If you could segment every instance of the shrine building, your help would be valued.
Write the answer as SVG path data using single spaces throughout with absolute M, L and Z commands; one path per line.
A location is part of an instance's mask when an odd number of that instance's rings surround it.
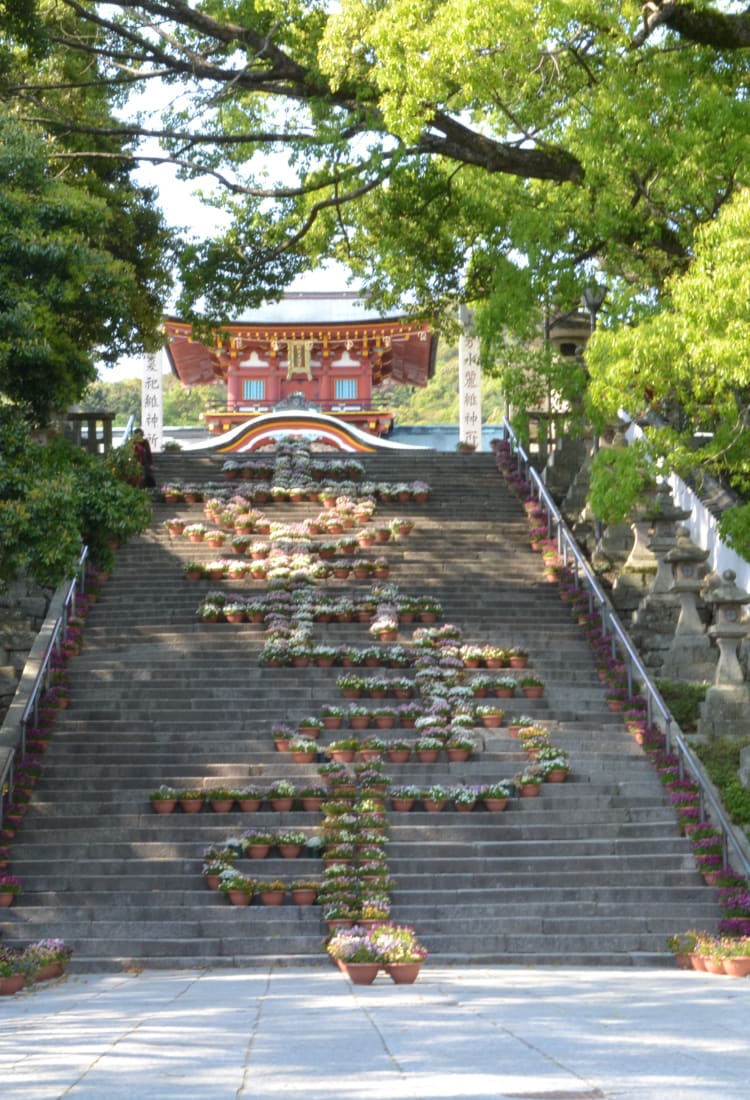
M 193 340 L 191 325 L 176 318 L 167 318 L 163 325 L 168 359 L 173 372 L 186 387 L 221 382 L 226 386 L 226 406 L 204 415 L 211 435 L 223 434 L 252 418 L 280 409 L 308 409 L 327 414 L 375 435 L 386 435 L 392 427 L 394 412 L 372 406 L 373 392 L 385 378 L 408 385 L 425 386 L 434 373 L 437 339 L 427 323 L 410 321 L 401 317 L 385 318 L 368 309 L 357 293 L 287 293 L 279 302 L 269 303 L 243 320 L 222 326 L 212 345 Z

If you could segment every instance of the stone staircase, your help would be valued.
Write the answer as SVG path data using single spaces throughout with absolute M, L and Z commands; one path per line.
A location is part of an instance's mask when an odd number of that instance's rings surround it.
M 272 747 L 271 723 L 297 719 L 341 698 L 335 684 L 341 668 L 269 669 L 258 664 L 262 626 L 201 623 L 195 607 L 206 588 L 262 589 L 258 582 L 189 582 L 181 575 L 184 561 L 220 552 L 169 538 L 161 522 L 171 514 L 202 519 L 202 505 L 155 504 L 152 528 L 117 552 L 117 567 L 87 619 L 83 651 L 70 665 L 72 705 L 59 719 L 41 780 L 12 853 L 12 870 L 24 880 L 25 892 L 11 909 L 0 910 L 0 928 L 6 943 L 59 935 L 74 947 L 74 968 L 96 970 L 143 966 L 248 966 L 273 959 L 320 963 L 325 929 L 318 907 L 235 908 L 205 886 L 200 873 L 204 848 L 250 828 L 313 830 L 320 818 L 307 812 L 155 815 L 146 794 L 157 786 L 267 785 L 279 778 L 315 784 L 317 766 L 296 764 Z M 490 456 L 404 452 L 359 456 L 376 480 L 424 479 L 434 487 L 429 504 L 379 506 L 378 515 L 409 514 L 418 524 L 410 538 L 381 548 L 392 564 L 391 579 L 409 594 L 435 594 L 443 603 L 445 620 L 462 626 L 466 642 L 523 646 L 546 687 L 544 699 L 508 701 L 508 713 L 531 714 L 550 727 L 556 745 L 570 753 L 573 773 L 565 784 L 545 784 L 538 799 L 513 799 L 506 813 L 390 813 L 389 866 L 394 877 L 393 920 L 413 924 L 437 962 L 633 964 L 667 963 L 666 935 L 694 926 L 711 927 L 719 917 L 713 892 L 704 886 L 655 772 L 618 717 L 609 712 L 585 641 L 525 541 L 526 522 L 520 504 L 506 490 Z M 503 728 L 479 731 L 484 747 L 469 763 L 387 765 L 396 783 L 484 782 L 514 775 L 527 759 Z M 221 456 L 178 454 L 158 457 L 159 480 L 220 481 Z M 321 862 L 308 858 L 243 864 L 250 875 L 289 880 L 320 874 Z M 357 623 L 317 626 L 320 642 L 368 644 L 367 627 Z M 299 519 L 321 509 L 310 503 L 263 505 L 272 518 Z M 345 594 L 363 582 L 328 580 L 325 585 Z

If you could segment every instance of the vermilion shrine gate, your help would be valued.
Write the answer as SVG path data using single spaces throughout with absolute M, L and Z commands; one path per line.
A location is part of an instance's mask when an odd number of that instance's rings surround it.
M 426 323 L 367 315 L 367 310 L 356 310 L 356 294 L 287 294 L 274 310 L 282 311 L 287 320 L 264 320 L 274 313 L 273 305 L 257 313 L 265 319 L 242 321 L 222 326 L 213 346 L 193 340 L 191 325 L 171 317 L 164 322 L 167 353 L 172 370 L 185 386 L 223 382 L 226 386 L 226 408 L 205 414 L 206 425 L 213 435 L 222 434 L 252 418 L 280 409 L 310 409 L 325 413 L 375 435 L 385 435 L 394 423 L 392 411 L 372 408 L 373 390 L 386 378 L 409 385 L 425 386 L 434 371 L 437 340 Z M 337 310 L 343 320 L 326 320 L 326 313 Z M 310 320 L 292 320 L 295 314 L 314 318 Z

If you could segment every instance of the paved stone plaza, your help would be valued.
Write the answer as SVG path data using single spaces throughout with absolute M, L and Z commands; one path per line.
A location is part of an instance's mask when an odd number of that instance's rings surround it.
M 425 968 L 415 986 L 395 986 L 383 975 L 370 987 L 357 987 L 328 965 L 318 969 L 159 971 L 125 974 L 75 975 L 0 1001 L 0 1079 L 5 1100 L 167 1100 L 176 1096 L 202 1100 L 301 1098 L 308 1100 L 655 1100 L 747 1100 L 750 1073 L 750 981 L 668 969 Z

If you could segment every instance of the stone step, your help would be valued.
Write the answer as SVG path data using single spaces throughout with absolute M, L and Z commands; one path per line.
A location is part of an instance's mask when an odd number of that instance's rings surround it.
M 117 551 L 117 566 L 87 618 L 82 654 L 70 664 L 71 707 L 60 717 L 46 757 L 46 770 L 12 851 L 12 869 L 24 877 L 24 894 L 0 918 L 5 943 L 61 934 L 75 947 L 73 970 L 155 965 L 248 965 L 267 959 L 320 964 L 323 929 L 320 910 L 249 908 L 243 915 L 206 889 L 200 874 L 203 849 L 252 828 L 319 830 L 320 815 L 296 811 L 158 816 L 149 807 L 147 792 L 164 781 L 176 786 L 263 785 L 282 777 L 317 786 L 315 765 L 298 765 L 271 746 L 270 725 L 277 720 L 294 723 L 326 702 L 343 702 L 335 684 L 342 668 L 266 669 L 257 663 L 265 632 L 261 626 L 200 623 L 195 613 L 201 596 L 212 589 L 249 596 L 265 590 L 258 582 L 184 581 L 183 563 L 229 555 L 166 536 L 162 520 L 173 514 L 202 520 L 203 506 L 158 503 L 151 531 Z M 419 454 L 409 455 L 409 476 L 434 484 L 427 506 L 380 506 L 380 516 L 409 514 L 417 523 L 411 538 L 379 547 L 392 565 L 392 579 L 404 593 L 433 592 L 442 602 L 446 621 L 460 623 L 466 640 L 527 647 L 547 689 L 541 701 L 514 698 L 503 704 L 508 715 L 529 714 L 548 725 L 556 743 L 571 753 L 574 771 L 568 783 L 545 787 L 539 799 L 513 799 L 506 813 L 389 813 L 394 915 L 417 926 L 435 960 L 538 963 L 583 960 L 588 964 L 630 965 L 665 961 L 665 936 L 691 926 L 710 927 L 716 894 L 703 884 L 658 779 L 617 716 L 608 712 L 587 644 L 553 588 L 542 581 L 541 560 L 526 544 L 527 524 L 519 502 L 504 489 L 491 456 Z M 480 752 L 465 765 L 388 765 L 387 772 L 398 783 L 475 782 L 513 776 L 527 760 L 509 734 L 476 728 Z M 164 455 L 159 477 L 214 482 L 223 490 L 222 456 Z M 292 861 L 273 857 L 238 864 L 248 875 L 285 879 L 320 876 L 324 865 L 310 856 Z M 330 644 L 369 645 L 367 623 L 315 625 L 315 638 Z M 365 455 L 362 460 L 371 481 L 403 478 L 403 455 Z M 292 522 L 322 510 L 317 503 L 264 505 L 268 517 Z M 348 595 L 367 590 L 363 583 L 331 580 L 318 590 Z M 404 625 L 399 636 L 408 643 L 415 628 Z M 363 675 L 402 675 L 375 667 Z

